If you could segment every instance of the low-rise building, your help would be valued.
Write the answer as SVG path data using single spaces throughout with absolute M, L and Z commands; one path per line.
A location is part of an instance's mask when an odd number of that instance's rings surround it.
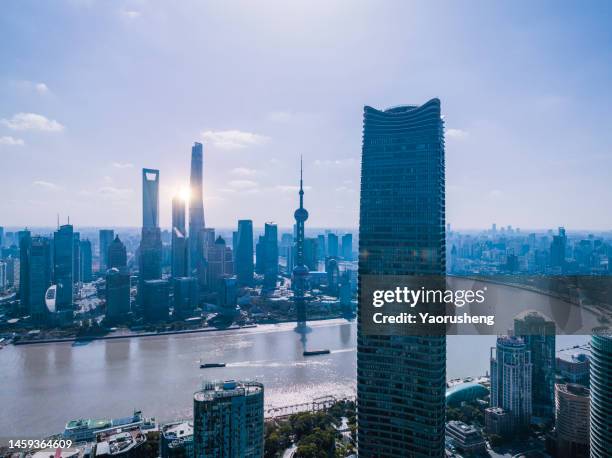
M 460 421 L 453 420 L 446 423 L 446 435 L 448 440 L 461 452 L 468 454 L 475 454 L 483 452 L 486 450 L 486 443 L 480 431 L 473 426 Z
M 502 437 L 507 437 L 511 435 L 512 431 L 512 422 L 509 413 L 500 407 L 490 407 L 485 410 L 485 431 L 490 435 L 496 435 Z
M 194 452 L 193 441 L 193 423 L 189 421 L 176 422 L 166 424 L 161 427 L 160 453 L 161 458 L 191 458 Z

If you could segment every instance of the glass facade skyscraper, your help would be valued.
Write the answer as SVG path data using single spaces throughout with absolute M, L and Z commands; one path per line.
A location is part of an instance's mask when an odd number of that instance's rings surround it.
M 104 272 L 110 267 L 108 258 L 109 254 L 108 252 L 110 244 L 111 244 L 114 238 L 114 231 L 111 229 L 101 229 L 99 232 L 99 271 Z
M 143 291 L 145 281 L 150 280 L 160 279 L 162 275 L 161 263 L 162 261 L 162 248 L 161 235 L 159 225 L 159 170 L 149 169 L 142 169 L 143 201 L 143 224 L 141 236 L 139 259 L 139 296 L 141 296 Z
M 445 175 L 443 123 L 438 99 L 433 99 L 421 106 L 402 106 L 382 111 L 369 107 L 364 108 L 359 239 L 359 287 L 365 275 L 381 276 L 394 275 L 432 275 L 441 276 L 445 274 Z M 366 334 L 360 319 L 358 326 L 357 375 L 358 430 L 357 435 L 359 457 L 440 457 L 444 456 L 446 367 L 446 340 L 444 335 L 430 336 L 395 336 Z
M 236 239 L 236 244 L 234 245 L 235 267 L 238 284 L 242 286 L 252 286 L 254 277 L 253 241 L 253 222 L 250 220 L 238 220 L 238 229 Z
M 188 242 L 186 230 L 186 203 L 181 197 L 175 197 L 172 201 L 172 217 L 171 262 L 171 269 L 172 277 L 176 278 L 180 277 L 184 277 L 188 275 L 189 268 L 188 263 L 189 259 Z
M 205 382 L 202 390 L 194 393 L 194 458 L 205 458 L 209 457 L 222 458 L 262 458 L 264 442 L 264 387 L 261 383 L 253 382 L 239 382 L 231 380 L 223 382 Z
M 198 277 L 202 282 L 204 273 L 202 271 L 205 267 L 204 251 L 205 243 L 203 231 L 205 227 L 203 200 L 203 144 L 195 142 L 192 148 L 191 157 L 190 184 L 189 217 L 189 245 L 191 276 L 196 272 Z
M 72 316 L 73 309 L 74 249 L 74 234 L 72 225 L 62 225 L 54 234 L 53 252 L 54 266 L 53 274 L 54 282 L 57 286 L 56 306 L 58 312 Z
M 598 458 L 609 457 L 612 448 L 612 333 L 609 329 L 597 329 L 591 340 L 590 379 L 590 393 L 591 397 L 590 410 L 591 417 L 590 424 L 590 449 L 592 458 Z

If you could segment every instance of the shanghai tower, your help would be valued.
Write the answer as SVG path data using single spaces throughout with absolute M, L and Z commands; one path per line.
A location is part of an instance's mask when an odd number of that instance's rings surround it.
M 445 179 L 444 138 L 439 99 L 433 99 L 420 106 L 399 106 L 382 111 L 365 106 L 363 128 L 359 240 L 359 289 L 363 289 L 367 277 L 406 276 L 417 279 L 434 276 L 442 279 L 445 274 Z M 378 335 L 367 332 L 361 316 L 358 322 L 357 371 L 358 451 L 360 457 L 444 457 L 446 365 L 446 335 Z M 359 308 L 365 307 L 360 298 Z
M 205 225 L 203 199 L 203 146 L 200 142 L 195 142 L 192 148 L 191 159 L 190 186 L 189 215 L 189 239 L 190 267 L 191 275 L 197 276 L 200 279 L 204 278 L 204 231 Z

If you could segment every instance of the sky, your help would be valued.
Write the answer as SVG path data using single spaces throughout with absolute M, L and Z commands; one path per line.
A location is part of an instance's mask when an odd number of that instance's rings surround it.
M 361 139 L 363 105 L 381 108 L 402 104 L 421 104 L 433 97 L 440 97 L 446 126 L 446 188 L 447 220 L 455 228 L 483 228 L 495 224 L 526 228 L 612 229 L 612 27 L 612 2 L 562 2 L 256 1 L 64 1 L 6 0 L 0 6 L 0 226 L 54 226 L 58 214 L 78 226 L 141 226 L 141 168 L 160 168 L 162 226 L 169 226 L 171 197 L 188 186 L 190 151 L 194 141 L 204 142 L 204 200 L 207 226 L 234 227 L 238 219 L 253 219 L 256 227 L 269 220 L 289 228 L 296 205 L 300 154 L 304 157 L 305 202 L 311 227 L 356 227 L 358 222 Z

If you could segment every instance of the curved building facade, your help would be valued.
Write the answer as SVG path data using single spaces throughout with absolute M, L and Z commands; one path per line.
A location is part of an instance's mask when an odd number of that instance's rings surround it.
M 608 329 L 604 333 L 592 336 L 591 343 L 590 378 L 590 389 L 591 399 L 590 408 L 591 412 L 590 431 L 591 458 L 609 457 L 612 448 L 612 334 Z
M 443 124 L 439 99 L 433 99 L 421 106 L 401 106 L 382 111 L 366 106 L 364 112 L 362 155 L 359 243 L 359 288 L 364 276 L 409 275 L 445 275 L 445 169 Z M 357 359 L 358 451 L 360 457 L 440 457 L 444 456 L 446 367 L 446 336 L 403 336 L 373 335 L 366 333 L 359 319 Z

